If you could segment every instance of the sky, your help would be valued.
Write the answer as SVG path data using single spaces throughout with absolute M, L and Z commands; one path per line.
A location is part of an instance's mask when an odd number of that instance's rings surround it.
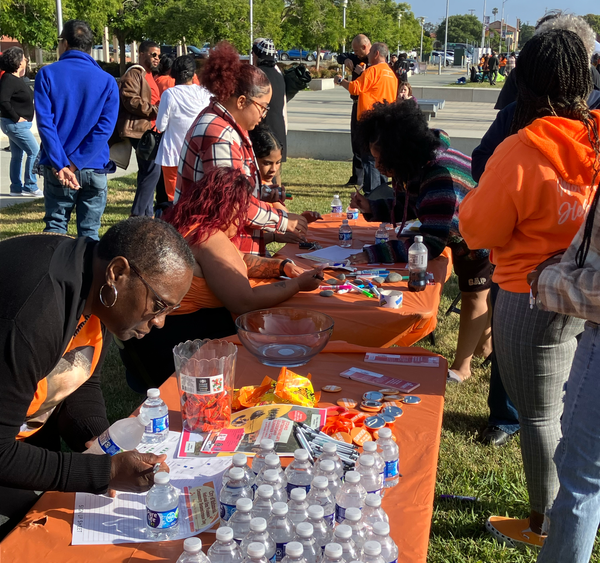
M 516 26 L 516 18 L 520 18 L 522 23 L 528 23 L 532 26 L 547 10 L 556 9 L 562 9 L 578 15 L 584 15 L 590 13 L 600 14 L 600 2 L 596 0 L 573 0 L 569 2 L 565 0 L 554 1 L 550 0 L 505 0 L 504 6 L 505 20 L 509 25 Z M 415 17 L 425 16 L 428 22 L 439 24 L 445 18 L 446 10 L 446 2 L 442 0 L 408 0 L 412 7 Z M 475 10 L 474 15 L 481 19 L 483 12 L 484 0 L 449 0 L 449 15 L 468 14 L 470 9 Z M 502 8 L 502 0 L 486 0 L 486 15 L 490 16 L 493 22 L 492 11 L 494 7 L 498 7 L 498 14 L 496 19 L 500 19 Z

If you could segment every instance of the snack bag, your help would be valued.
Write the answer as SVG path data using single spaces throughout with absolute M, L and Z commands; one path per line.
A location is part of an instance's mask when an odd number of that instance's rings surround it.
M 312 376 L 305 377 L 295 373 L 285 367 L 282 366 L 275 389 L 275 394 L 280 398 L 282 403 L 288 403 L 306 407 L 314 407 L 316 404 L 315 393 L 310 378 Z

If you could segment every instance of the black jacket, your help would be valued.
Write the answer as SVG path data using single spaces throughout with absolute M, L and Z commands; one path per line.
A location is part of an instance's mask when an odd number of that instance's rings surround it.
M 260 61 L 258 67 L 265 73 L 271 84 L 272 90 L 272 96 L 269 104 L 270 108 L 264 120 L 271 130 L 282 146 L 282 161 L 286 161 L 287 148 L 284 110 L 286 91 L 286 84 L 282 73 L 276 68 L 275 64 L 267 61 Z

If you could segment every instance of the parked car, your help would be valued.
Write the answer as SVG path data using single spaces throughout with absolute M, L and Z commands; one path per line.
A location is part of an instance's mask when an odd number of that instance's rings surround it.
M 443 51 L 431 51 L 431 57 L 430 61 L 434 64 L 438 64 L 438 60 L 440 57 L 443 61 L 444 55 Z M 446 53 L 446 66 L 454 65 L 454 56 L 448 50 Z
M 333 60 L 337 57 L 337 53 L 333 52 L 329 50 L 322 50 L 320 51 L 321 55 L 321 60 Z M 317 54 L 316 50 L 312 53 L 316 61 Z
M 315 61 L 315 53 L 304 50 L 296 49 L 291 49 L 286 51 L 282 50 L 277 51 L 279 60 L 283 61 L 294 60 L 298 60 Z

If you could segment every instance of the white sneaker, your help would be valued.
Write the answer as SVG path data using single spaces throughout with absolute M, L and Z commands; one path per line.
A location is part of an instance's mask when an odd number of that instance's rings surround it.
M 40 189 L 38 189 L 34 192 L 23 192 L 22 194 L 18 194 L 27 197 L 34 197 L 38 198 L 39 197 L 43 197 L 43 191 Z

